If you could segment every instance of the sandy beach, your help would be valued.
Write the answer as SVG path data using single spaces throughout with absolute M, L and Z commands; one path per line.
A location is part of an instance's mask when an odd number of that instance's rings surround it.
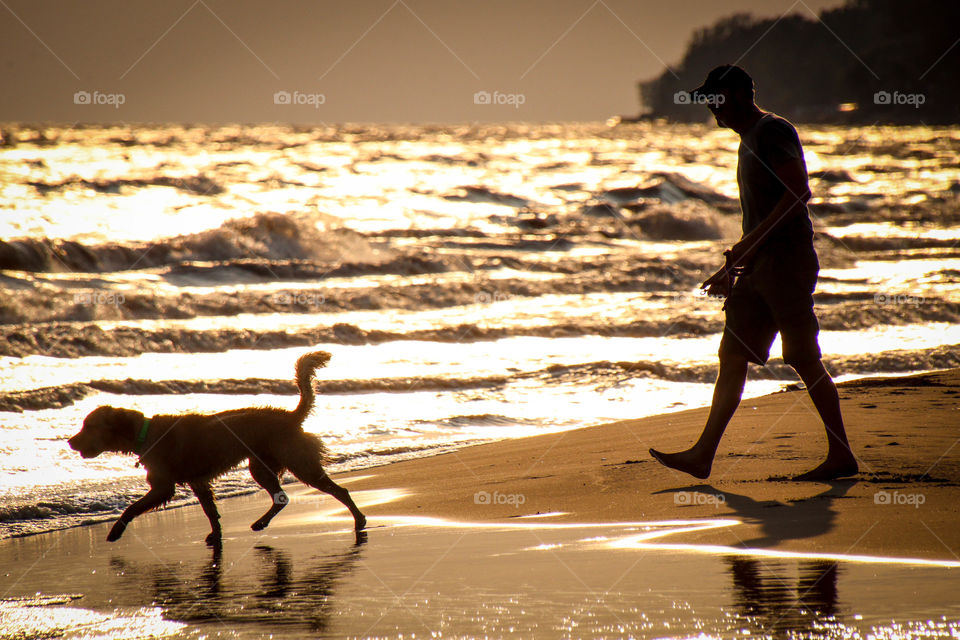
M 221 500 L 225 544 L 219 553 L 202 544 L 208 525 L 197 504 L 153 513 L 136 520 L 120 543 L 106 544 L 107 523 L 0 541 L 0 637 L 432 637 L 665 637 L 816 634 L 824 638 L 873 633 L 896 637 L 948 637 L 957 633 L 960 610 L 953 595 L 960 566 L 957 444 L 960 440 L 960 370 L 951 370 L 903 377 L 866 379 L 840 385 L 844 415 L 863 472 L 855 479 L 827 484 L 803 484 L 784 479 L 814 466 L 824 450 L 822 428 L 804 391 L 783 392 L 744 402 L 728 430 L 709 481 L 699 482 L 657 465 L 646 453 L 648 446 L 680 449 L 699 434 L 706 408 L 546 435 L 497 442 L 340 476 L 370 519 L 366 540 L 355 541 L 348 514 L 329 499 L 299 485 L 288 486 L 292 502 L 265 532 L 254 533 L 247 527 L 266 506 L 262 494 Z
M 742 403 L 723 440 L 711 477 L 705 482 L 658 465 L 646 452 L 651 445 L 673 452 L 689 446 L 699 434 L 706 417 L 705 408 L 561 433 L 472 447 L 443 456 L 386 466 L 351 485 L 359 489 L 396 488 L 408 493 L 407 498 L 370 509 L 373 515 L 419 514 L 470 521 L 562 512 L 553 520 L 569 522 L 602 522 L 730 517 L 742 520 L 744 525 L 694 535 L 690 541 L 795 551 L 887 555 L 949 560 L 960 560 L 960 530 L 956 526 L 960 512 L 956 499 L 960 476 L 956 444 L 960 435 L 960 370 L 899 378 L 868 379 L 840 385 L 844 415 L 862 472 L 856 479 L 828 484 L 790 482 L 786 478 L 814 467 L 826 451 L 822 424 L 805 391 L 779 393 Z M 477 504 L 476 492 L 490 493 L 490 504 Z M 523 505 L 515 505 L 509 496 L 524 496 Z

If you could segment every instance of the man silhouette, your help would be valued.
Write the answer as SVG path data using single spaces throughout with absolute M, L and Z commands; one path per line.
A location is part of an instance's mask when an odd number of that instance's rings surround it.
M 740 401 L 750 362 L 764 365 L 777 332 L 781 335 L 784 361 L 792 366 L 802 379 L 827 431 L 828 451 L 825 461 L 795 480 L 826 481 L 856 474 L 859 468 L 848 444 L 841 414 L 837 389 L 822 363 L 818 340 L 819 326 L 812 306 L 819 265 L 813 242 L 813 232 L 806 205 L 810 195 L 802 147 L 793 124 L 775 114 L 762 111 L 755 103 L 754 80 L 739 66 L 725 65 L 713 69 L 701 86 L 690 93 L 692 103 L 706 103 L 720 126 L 734 130 L 740 136 L 737 175 L 743 219 L 741 239 L 726 253 L 726 265 L 701 285 L 708 294 L 725 297 L 725 326 L 719 351 L 719 370 L 708 420 L 698 441 L 688 450 L 669 454 L 650 449 L 651 455 L 664 465 L 703 479 L 709 476 L 719 442 Z

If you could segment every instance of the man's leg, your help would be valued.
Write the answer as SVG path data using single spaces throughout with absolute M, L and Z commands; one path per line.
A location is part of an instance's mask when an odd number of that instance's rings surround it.
M 747 376 L 748 360 L 737 352 L 726 352 L 721 354 L 718 377 L 715 386 L 712 404 L 706 425 L 696 444 L 688 450 L 671 454 L 663 453 L 651 448 L 650 454 L 664 465 L 703 479 L 709 476 L 715 454 L 726 427 L 739 405 Z
M 820 360 L 816 359 L 800 364 L 792 364 L 806 386 L 810 397 L 824 423 L 827 437 L 828 450 L 826 459 L 814 469 L 795 478 L 796 480 L 813 481 L 825 481 L 855 475 L 858 471 L 857 461 L 850 448 L 843 423 L 839 401 L 839 396 L 836 386 Z

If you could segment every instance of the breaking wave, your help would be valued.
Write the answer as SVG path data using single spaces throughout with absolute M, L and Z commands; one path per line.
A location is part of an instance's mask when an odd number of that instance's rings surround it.
M 173 237 L 156 242 L 142 243 L 85 245 L 77 241 L 28 238 L 0 242 L 0 270 L 40 272 L 111 272 L 149 268 L 200 261 L 225 261 L 249 259 L 281 260 L 290 259 L 336 261 L 348 256 L 375 258 L 375 253 L 360 234 L 343 228 L 326 231 L 319 231 L 315 222 L 306 217 L 271 213 L 258 213 L 251 217 L 230 220 L 218 228 L 190 235 Z

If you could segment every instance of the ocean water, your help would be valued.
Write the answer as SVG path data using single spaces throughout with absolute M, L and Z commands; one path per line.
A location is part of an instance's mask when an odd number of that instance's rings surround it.
M 104 403 L 155 413 L 224 410 L 252 404 L 296 405 L 293 364 L 299 354 L 318 347 L 334 354 L 329 367 L 318 373 L 318 407 L 304 427 L 323 436 L 336 460 L 331 470 L 358 468 L 487 440 L 522 436 L 695 407 L 709 403 L 722 321 L 721 302 L 698 295 L 698 284 L 723 263 L 720 252 L 739 237 L 734 134 L 713 127 L 646 124 L 609 127 L 599 124 L 463 126 L 223 127 L 192 126 L 8 127 L 13 141 L 0 152 L 0 536 L 33 533 L 111 517 L 143 491 L 143 473 L 130 457 L 108 454 L 84 461 L 65 444 L 87 412 Z M 960 366 L 960 130 L 921 127 L 800 127 L 814 195 L 810 205 L 822 268 L 817 297 L 825 362 L 838 379 Z M 775 347 L 772 362 L 751 372 L 748 397 L 777 391 L 797 380 Z M 256 490 L 240 471 L 218 482 L 219 496 Z

